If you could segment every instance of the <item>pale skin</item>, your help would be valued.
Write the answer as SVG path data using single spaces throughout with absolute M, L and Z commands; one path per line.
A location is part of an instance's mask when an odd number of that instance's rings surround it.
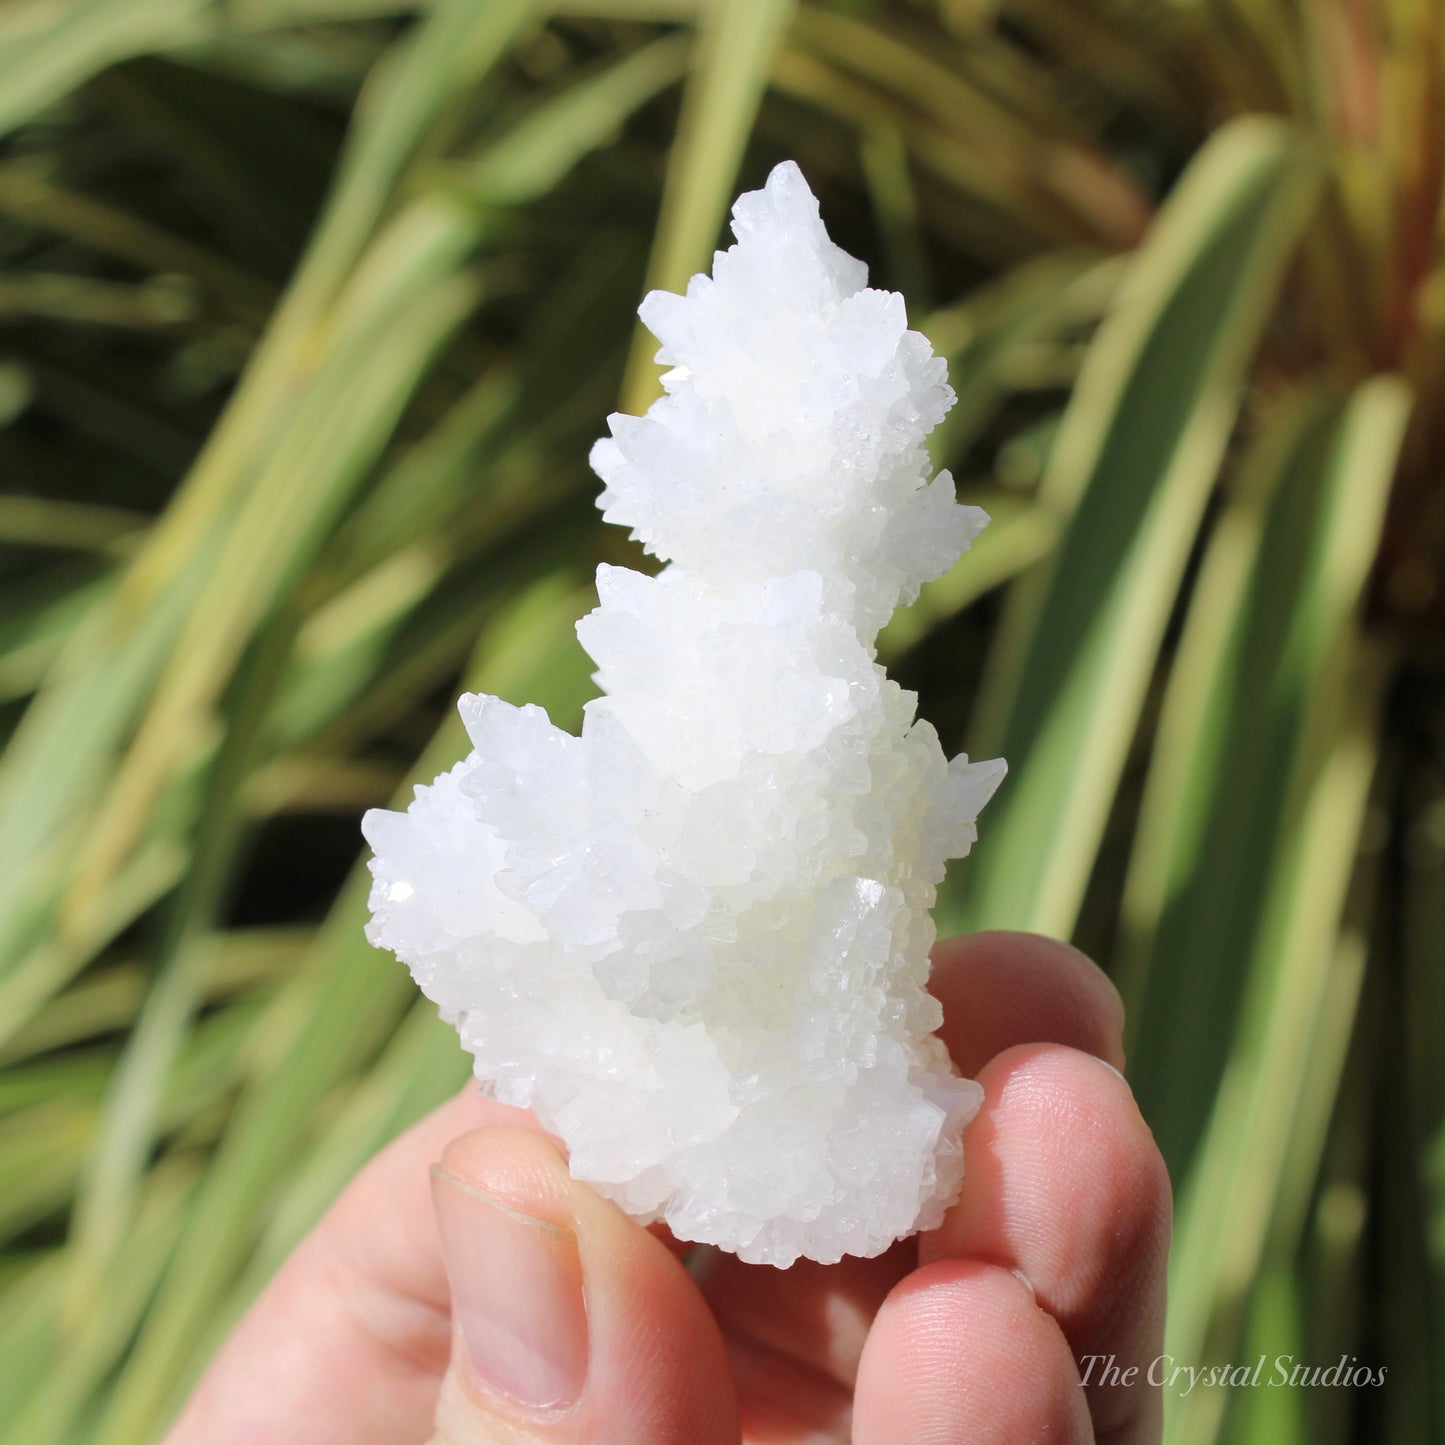
M 932 986 L 946 1009 L 942 1033 L 961 1071 L 981 1080 L 986 1102 L 965 1135 L 967 1170 L 962 1196 L 937 1229 L 899 1244 L 880 1258 L 778 1270 L 709 1251 L 693 1255 L 658 1228 L 643 1229 L 570 1176 L 557 1146 L 527 1113 L 485 1100 L 470 1086 L 371 1159 L 278 1274 L 212 1363 L 165 1445 L 732 1445 L 962 1445 L 966 1442 L 1153 1442 L 1161 1435 L 1161 1397 L 1147 1382 L 1148 1364 L 1160 1353 L 1171 1204 L 1166 1170 L 1122 1076 L 1122 1004 L 1102 972 L 1071 947 L 1032 935 L 991 933 L 939 944 Z M 513 1252 L 489 1260 L 487 1223 L 500 1210 L 504 1229 L 542 1232 L 554 1268 L 585 1303 L 568 1354 L 575 1398 L 556 1406 L 526 1404 L 482 1375 L 454 1304 L 448 1269 L 519 1278 Z M 1083 1386 L 1078 1361 L 1101 1354 L 1139 1368 L 1131 1385 Z M 447 1259 L 432 1202 L 439 1192 L 451 1201 Z M 481 1232 L 465 1238 L 474 1207 Z

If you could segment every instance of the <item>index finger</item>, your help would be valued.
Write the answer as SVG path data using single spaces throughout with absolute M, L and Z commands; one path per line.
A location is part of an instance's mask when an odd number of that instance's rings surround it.
M 1028 1282 L 1039 1308 L 1057 1322 L 1074 1355 L 1098 1440 L 1141 1442 L 1158 1439 L 1161 1400 L 1149 1367 L 1162 1348 L 1165 1281 L 1172 1204 L 1164 1163 L 1121 1075 L 1080 1050 L 1034 1043 L 1006 1050 L 980 1072 L 986 1102 L 964 1136 L 969 1168 L 961 1197 L 937 1230 L 920 1237 L 920 1262 L 973 1260 L 1009 1268 Z
M 992 933 L 940 944 L 930 987 L 944 1005 L 943 1037 L 962 1072 L 977 1076 L 986 1093 L 981 1112 L 965 1132 L 966 1174 L 960 1199 L 937 1229 L 918 1237 L 919 1269 L 890 1295 L 863 1353 L 856 1408 L 859 1439 L 897 1439 L 900 1414 L 928 1425 L 934 1439 L 1024 1438 L 1047 1431 L 1052 1439 L 1144 1442 L 1158 1437 L 1160 1400 L 1148 1381 L 1147 1362 L 1160 1345 L 1171 1195 L 1165 1168 L 1121 1075 L 1123 1008 L 1115 990 L 1095 964 L 1065 944 L 1026 934 Z M 1084 1374 L 1090 1354 L 1102 1350 L 1133 1374 L 1124 1388 Z

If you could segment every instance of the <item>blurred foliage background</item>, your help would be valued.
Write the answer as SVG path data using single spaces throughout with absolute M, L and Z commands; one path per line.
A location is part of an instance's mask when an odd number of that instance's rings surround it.
M 940 925 L 1034 927 L 1074 938 L 1107 964 L 1131 1007 L 1131 1077 L 1169 1161 L 1179 1201 L 1168 1349 L 1190 1363 L 1274 1356 L 1388 1367 L 1382 1390 L 1199 1390 L 1170 1404 L 1171 1442 L 1445 1440 L 1445 354 L 1440 198 L 1445 161 L 1445 6 L 1438 0 L 435 0 L 10 0 L 0 16 L 0 974 L 0 1439 L 31 1445 L 153 1441 L 230 1322 L 367 1154 L 462 1081 L 467 1063 L 395 961 L 366 947 L 358 818 L 465 751 L 451 705 L 462 685 L 542 704 L 574 728 L 592 685 L 571 624 L 590 604 L 594 564 L 637 556 L 595 513 L 586 453 L 610 409 L 645 406 L 657 376 L 632 314 L 646 285 L 678 287 L 718 243 L 728 202 L 786 155 L 803 164 L 839 243 L 865 257 L 948 358 L 959 398 L 936 452 L 996 519 L 971 556 L 886 631 L 884 656 L 950 746 L 1011 761 L 976 855 L 949 880 Z

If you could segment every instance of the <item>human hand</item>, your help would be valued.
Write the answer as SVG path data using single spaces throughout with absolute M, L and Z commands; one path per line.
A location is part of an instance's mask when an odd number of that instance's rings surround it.
M 983 1084 L 986 1102 L 967 1130 L 964 1194 L 938 1229 L 899 1243 L 879 1258 L 777 1270 L 706 1250 L 684 1267 L 686 1246 L 636 1224 L 568 1174 L 562 1155 L 529 1114 L 484 1099 L 470 1086 L 372 1159 L 288 1261 L 216 1358 L 165 1445 L 543 1445 L 827 1445 L 938 1445 L 979 1441 L 1146 1442 L 1159 1438 L 1161 1398 L 1148 1384 L 1084 1388 L 1076 1360 L 1098 1354 L 1145 1371 L 1160 1350 L 1171 1199 L 1165 1167 L 1122 1079 L 1122 1008 L 1112 987 L 1093 964 L 1068 946 L 1029 935 L 994 933 L 939 944 L 932 986 L 945 1008 L 943 1035 L 961 1071 Z

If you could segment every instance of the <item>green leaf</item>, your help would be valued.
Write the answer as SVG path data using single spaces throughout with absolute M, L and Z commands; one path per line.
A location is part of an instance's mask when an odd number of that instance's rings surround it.
M 474 199 L 487 208 L 520 206 L 544 196 L 567 175 L 585 155 L 609 141 L 628 116 L 682 76 L 687 51 L 685 38 L 667 36 L 567 84 L 528 111 L 503 136 L 484 147 L 476 157 L 457 168 L 457 176 Z
M 389 320 L 365 278 L 353 291 L 348 325 L 337 325 L 342 354 L 330 373 L 332 408 L 306 383 L 333 352 L 317 344 L 406 166 L 446 100 L 479 81 L 534 12 L 529 0 L 447 0 L 394 51 L 361 107 L 333 198 L 298 274 L 228 409 L 180 491 L 118 587 L 85 619 L 21 724 L 0 771 L 0 977 L 27 946 L 36 904 L 55 895 L 62 831 L 86 810 L 187 618 L 194 632 L 206 623 L 195 604 L 227 543 L 227 522 L 256 474 L 288 435 L 296 448 L 287 460 L 309 466 L 307 447 L 333 446 L 344 406 L 365 393 L 395 406 L 396 365 L 376 343 Z M 103 881 L 143 825 L 165 752 L 180 743 L 171 721 L 192 712 L 215 686 L 216 669 L 205 662 L 210 642 L 173 665 L 167 717 L 156 723 L 112 806 L 111 821 L 91 849 L 91 875 L 81 890 L 91 908 Z M 57 26 L 34 31 L 34 46 L 92 54 L 115 25 L 132 38 L 187 10 L 185 5 L 98 0 L 65 12 Z M 393 226 L 380 253 L 395 263 L 407 244 L 415 249 L 414 263 L 435 262 L 441 242 L 436 208 L 422 208 L 409 225 Z M 273 464 L 271 486 L 284 485 L 289 506 L 276 515 L 252 498 L 252 539 L 315 500 L 296 476 L 311 481 L 307 469 L 278 478 Z M 320 477 L 354 479 L 360 456 L 386 438 L 357 429 Z M 267 604 L 243 575 L 229 607 L 232 616 Z M 419 304 L 414 275 L 407 270 L 392 279 L 399 306 Z M 367 340 L 361 311 L 374 321 L 374 365 L 355 347 Z M 439 340 L 448 318 L 432 300 L 434 334 Z M 311 406 L 293 426 L 297 394 Z M 312 506 L 309 516 L 325 520 L 324 506 Z M 375 394 L 390 382 L 391 398 Z
M 148 1172 L 144 1195 L 128 1240 L 124 1261 L 107 1290 L 104 1309 L 91 1309 L 76 1331 L 67 1337 L 60 1325 L 57 1306 L 64 1291 L 51 1274 L 42 1305 L 27 1322 L 27 1330 L 55 1352 L 65 1351 L 65 1389 L 55 1389 L 53 1369 L 38 1369 L 5 1396 L 13 1411 L 0 1426 L 0 1439 L 19 1445 L 68 1445 L 76 1439 L 75 1423 L 90 1403 L 90 1393 L 116 1364 L 150 1301 L 155 1284 L 170 1257 L 197 1182 L 198 1169 L 193 1158 L 167 1156 Z
M 209 0 L 79 0 L 64 6 L 50 24 L 37 24 L 33 15 L 21 13 L 0 22 L 0 135 L 9 132 L 107 66 L 135 55 L 164 48 L 180 34 L 194 35 L 210 6 Z
M 1292 132 L 1272 121 L 1236 121 L 1213 137 L 1181 180 L 1122 285 L 1115 308 L 1098 332 L 1060 430 L 1038 500 L 1069 521 L 1064 541 L 1048 562 L 1011 594 L 980 710 L 978 756 L 1002 752 L 1010 764 L 1010 778 L 990 807 L 987 835 L 966 871 L 963 912 L 967 927 L 1015 927 L 1068 935 L 1073 927 L 1131 741 L 1136 732 L 1154 660 L 1234 419 L 1243 373 L 1314 195 L 1314 172 Z
M 1361 390 L 1345 407 L 1327 390 L 1283 407 L 1259 438 L 1208 548 L 1166 694 L 1124 898 L 1121 983 L 1131 1007 L 1130 1069 L 1167 1159 L 1183 1177 L 1217 1084 L 1253 958 L 1254 933 L 1277 885 L 1271 869 L 1292 821 L 1286 806 L 1308 720 L 1324 682 L 1319 675 L 1361 589 L 1396 460 L 1406 403 L 1395 382 L 1376 382 Z M 1330 561 L 1331 527 L 1355 537 L 1351 569 Z M 1191 1020 L 1183 1034 L 1170 1021 Z
M 1133 947 L 1147 955 L 1128 982 L 1138 994 L 1131 1070 L 1142 1106 L 1182 1187 L 1171 1290 L 1170 1348 L 1181 1360 L 1231 1358 L 1269 1239 L 1287 1256 L 1297 1244 L 1345 1057 L 1363 970 L 1364 942 L 1351 931 L 1339 937 L 1377 748 L 1378 709 L 1390 659 L 1361 641 L 1356 623 L 1402 441 L 1410 398 L 1398 380 L 1366 382 L 1341 408 L 1327 393 L 1288 408 L 1260 444 L 1239 491 L 1213 537 L 1174 666 L 1128 890 Z M 1176 1406 L 1172 1440 L 1216 1439 L 1221 1402 L 1192 1396 Z

